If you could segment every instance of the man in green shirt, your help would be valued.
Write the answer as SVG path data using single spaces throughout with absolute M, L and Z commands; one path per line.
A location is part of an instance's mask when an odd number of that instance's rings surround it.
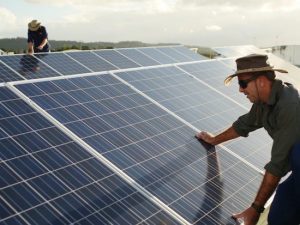
M 278 186 L 275 196 L 270 209 L 268 220 L 269 225 L 296 225 L 300 224 L 300 98 L 297 90 L 290 84 L 284 83 L 280 80 L 275 79 L 275 71 L 287 74 L 287 70 L 275 69 L 267 63 L 268 55 L 263 55 L 253 54 L 236 59 L 237 69 L 236 73 L 229 76 L 225 79 L 225 84 L 229 84 L 232 79 L 237 75 L 239 86 L 239 91 L 245 94 L 249 100 L 253 104 L 250 111 L 237 119 L 230 128 L 215 136 L 207 132 L 201 132 L 196 135 L 197 138 L 205 141 L 213 145 L 216 145 L 228 140 L 236 138 L 241 136 L 246 137 L 248 133 L 260 128 L 264 127 L 273 140 L 273 144 L 271 154 L 271 160 L 265 166 L 265 172 L 264 177 L 255 199 L 251 206 L 247 209 L 239 214 L 233 215 L 233 218 L 243 220 L 245 225 L 249 225 L 256 224 L 265 204 Z M 292 171 L 289 177 L 283 182 L 279 184 L 280 179 L 290 171 Z

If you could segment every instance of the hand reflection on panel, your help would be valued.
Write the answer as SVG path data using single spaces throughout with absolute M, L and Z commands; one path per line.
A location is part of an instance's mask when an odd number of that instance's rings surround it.
M 219 221 L 221 219 L 222 211 L 221 213 L 222 208 L 220 204 L 223 200 L 223 184 L 220 173 L 220 167 L 217 153 L 215 147 L 201 140 L 199 141 L 203 146 L 206 150 L 207 156 L 207 168 L 206 181 L 204 185 L 204 192 L 205 190 L 204 198 L 200 207 L 199 215 L 196 215 L 196 221 L 203 216 L 203 212 L 208 213 L 212 218 L 205 216 L 201 219 L 195 224 L 214 224 L 213 220 Z
M 26 78 L 30 78 L 34 77 L 33 74 L 39 73 L 40 70 L 39 61 L 37 58 L 31 55 L 23 55 L 23 56 L 20 60 L 20 68 L 19 73 Z

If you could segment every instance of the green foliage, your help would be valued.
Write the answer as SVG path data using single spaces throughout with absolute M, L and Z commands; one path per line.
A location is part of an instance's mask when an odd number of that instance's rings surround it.
M 174 45 L 174 43 L 169 43 L 149 44 L 138 41 L 122 41 L 117 43 L 109 42 L 85 42 L 69 41 L 65 41 L 49 40 L 51 52 L 59 51 L 72 50 L 85 50 L 102 49 L 125 48 L 140 47 L 144 47 L 164 45 Z M 9 52 L 8 51 L 16 53 L 25 53 L 27 49 L 27 39 L 25 38 L 20 37 L 16 38 L 8 38 L 0 39 L 0 48 L 4 51 Z

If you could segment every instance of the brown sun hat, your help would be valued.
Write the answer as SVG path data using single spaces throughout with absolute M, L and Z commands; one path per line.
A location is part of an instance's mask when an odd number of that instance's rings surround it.
M 32 20 L 29 24 L 28 22 L 28 29 L 31 31 L 36 31 L 40 28 L 41 24 L 40 22 L 36 20 Z
M 234 77 L 239 75 L 241 74 L 258 72 L 263 71 L 277 71 L 283 73 L 289 73 L 285 70 L 281 69 L 274 69 L 268 62 L 268 57 L 267 55 L 257 54 L 252 54 L 236 59 L 236 61 L 237 69 L 235 73 L 228 76 L 224 81 L 225 85 L 229 85 L 231 81 Z

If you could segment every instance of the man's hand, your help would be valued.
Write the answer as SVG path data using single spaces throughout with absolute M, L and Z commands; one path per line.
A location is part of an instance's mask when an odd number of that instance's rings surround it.
M 195 137 L 204 141 L 212 145 L 215 145 L 215 136 L 208 132 L 203 131 L 198 133 L 195 136 Z
M 259 219 L 260 215 L 254 208 L 250 207 L 249 208 L 242 212 L 238 214 L 235 214 L 231 217 L 234 219 L 238 221 L 239 222 L 243 222 L 243 225 L 256 225 Z
M 228 129 L 217 135 L 216 136 L 208 132 L 202 131 L 195 135 L 195 137 L 208 143 L 212 145 L 217 145 L 226 141 L 236 138 L 240 136 L 234 129 L 232 126 L 228 128 Z
M 44 46 L 41 46 L 41 45 L 37 47 L 39 50 L 42 50 Z

